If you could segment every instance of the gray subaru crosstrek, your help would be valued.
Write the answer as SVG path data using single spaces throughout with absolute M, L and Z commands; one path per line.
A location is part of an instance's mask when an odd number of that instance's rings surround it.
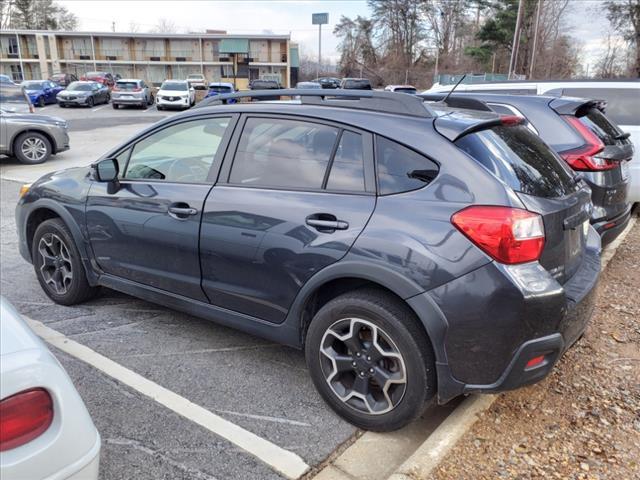
M 359 427 L 380 431 L 397 429 L 421 414 L 431 398 L 443 403 L 468 392 L 496 392 L 536 382 L 546 376 L 563 353 L 583 334 L 592 311 L 600 265 L 600 239 L 590 223 L 590 190 L 544 142 L 513 116 L 501 117 L 494 113 L 454 110 L 400 93 L 358 91 L 286 90 L 222 95 L 203 101 L 204 106 L 159 122 L 114 149 L 90 167 L 72 169 L 43 177 L 24 191 L 15 210 L 21 255 L 32 263 L 43 290 L 55 302 L 71 306 L 93 297 L 101 285 L 304 350 L 311 377 L 321 395 L 338 414 Z M 231 99 L 274 95 L 301 96 L 297 102 L 219 104 Z M 464 142 L 482 134 L 482 144 L 469 151 Z

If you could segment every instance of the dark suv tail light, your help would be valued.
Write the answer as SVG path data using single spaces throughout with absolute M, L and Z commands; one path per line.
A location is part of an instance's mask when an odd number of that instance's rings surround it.
M 23 445 L 38 437 L 48 429 L 53 419 L 53 402 L 49 393 L 45 389 L 37 388 L 24 391 L 11 396 L 0 401 L 0 451 L 6 451 Z
M 529 211 L 515 208 L 496 206 L 470 206 L 454 214 L 451 220 L 456 227 L 477 246 L 497 261 L 507 264 L 518 264 L 538 260 L 544 247 L 545 239 L 543 220 L 541 216 Z
M 600 171 L 614 169 L 618 163 L 595 156 L 602 151 L 605 147 L 602 141 L 585 125 L 576 117 L 572 115 L 563 115 L 563 118 L 579 133 L 586 143 L 582 146 L 577 148 L 560 152 L 561 157 L 575 170 L 580 171 Z

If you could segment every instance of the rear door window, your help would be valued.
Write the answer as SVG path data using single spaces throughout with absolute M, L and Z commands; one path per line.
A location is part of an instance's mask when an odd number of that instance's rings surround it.
M 636 88 L 585 88 L 573 87 L 563 89 L 562 94 L 566 96 L 571 96 L 599 100 L 605 100 L 607 103 L 605 111 L 606 115 L 614 121 L 618 125 L 640 125 L 640 89 Z
M 328 190 L 347 191 L 365 191 L 364 161 L 363 142 L 362 135 L 352 132 L 344 131 L 341 136 L 332 164 L 326 187 Z
M 428 183 L 420 179 L 411 177 L 410 174 L 417 170 L 431 171 L 431 175 L 434 179 L 439 169 L 438 165 L 434 162 L 426 157 L 404 146 L 383 137 L 378 136 L 376 139 L 376 155 L 378 179 L 378 189 L 380 194 L 384 195 L 405 192 L 418 189 L 423 187 Z
M 456 145 L 480 163 L 487 169 L 516 191 L 536 196 L 549 198 L 563 196 L 574 192 L 576 188 L 572 173 L 564 163 L 539 137 L 523 126 L 501 126 L 467 135 L 456 141 Z
M 289 119 L 249 118 L 246 122 L 238 144 L 231 171 L 229 182 L 237 185 L 300 189 L 322 189 L 325 174 L 334 150 L 335 143 L 340 129 L 326 125 Z

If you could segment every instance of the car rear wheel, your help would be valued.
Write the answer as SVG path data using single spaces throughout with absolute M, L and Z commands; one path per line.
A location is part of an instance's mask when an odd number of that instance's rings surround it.
M 25 132 L 18 136 L 14 144 L 14 153 L 20 162 L 26 164 L 37 164 L 44 163 L 50 156 L 52 152 L 52 148 L 51 143 L 47 137 L 37 132 Z
M 384 291 L 373 289 L 361 289 L 335 298 L 322 307 L 313 318 L 306 336 L 305 355 L 312 379 L 320 394 L 333 410 L 346 420 L 360 428 L 377 431 L 390 431 L 403 427 L 422 413 L 428 401 L 434 396 L 436 387 L 434 356 L 429 340 L 412 311 L 398 299 Z
M 94 101 L 93 97 L 89 97 L 87 100 L 87 105 L 90 109 L 91 108 L 94 106 Z
M 118 109 L 119 107 L 119 105 L 115 103 L 112 103 L 112 108 L 114 109 Z
M 39 97 L 37 101 L 38 108 L 39 107 L 45 107 L 45 99 L 43 97 Z
M 110 102 L 111 98 L 110 94 L 108 94 L 106 95 L 105 104 L 108 104 Z
M 68 228 L 60 218 L 54 218 L 41 223 L 34 234 L 32 245 L 32 259 L 36 275 L 41 286 L 45 292 L 54 302 L 64 305 L 73 305 L 84 301 L 94 296 L 98 291 L 98 287 L 92 287 L 88 284 L 79 253 Z
M 150 95 L 148 101 L 148 105 L 150 105 L 150 106 L 154 104 L 155 99 L 153 95 Z

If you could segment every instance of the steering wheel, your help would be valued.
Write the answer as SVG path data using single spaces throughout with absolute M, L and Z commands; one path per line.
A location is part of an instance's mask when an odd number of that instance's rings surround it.
M 207 178 L 208 170 L 206 163 L 200 159 L 186 158 L 188 159 L 176 159 L 171 165 L 167 174 L 168 181 L 185 182 L 203 181 Z

